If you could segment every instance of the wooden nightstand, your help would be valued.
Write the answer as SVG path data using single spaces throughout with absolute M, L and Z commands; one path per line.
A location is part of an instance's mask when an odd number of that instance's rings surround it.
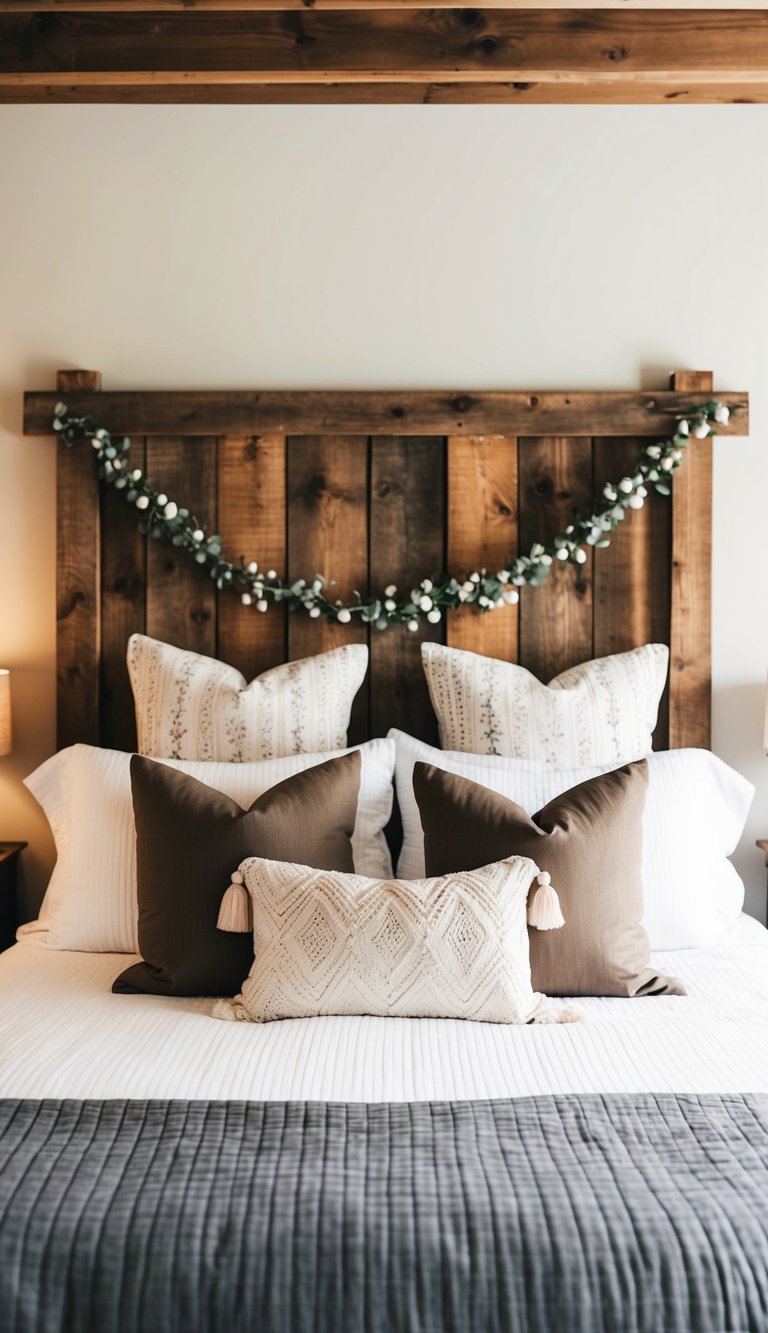
M 0 842 L 0 951 L 9 947 L 14 943 L 18 920 L 17 913 L 17 884 L 20 853 L 27 846 L 27 842 Z

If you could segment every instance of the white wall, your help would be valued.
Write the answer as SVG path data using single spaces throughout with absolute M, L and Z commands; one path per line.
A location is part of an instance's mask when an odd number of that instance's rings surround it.
M 768 766 L 761 747 L 761 709 L 768 650 L 766 505 L 768 409 L 768 176 L 765 171 L 768 106 L 702 108 L 0 108 L 0 663 L 14 668 L 16 751 L 0 763 L 0 837 L 29 836 L 28 880 L 39 885 L 52 852 L 41 820 L 18 780 L 52 750 L 54 686 L 54 445 L 21 438 L 22 390 L 52 388 L 57 367 L 100 368 L 108 387 L 661 387 L 671 368 L 714 368 L 719 386 L 751 390 L 753 437 L 716 445 L 714 620 L 714 749 L 758 784 L 756 803 L 738 860 L 755 914 L 765 913 L 765 872 L 752 840 L 768 833 Z

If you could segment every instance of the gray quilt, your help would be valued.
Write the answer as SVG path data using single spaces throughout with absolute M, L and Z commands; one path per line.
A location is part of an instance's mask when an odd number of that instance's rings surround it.
M 542 1096 L 510 1101 L 371 1105 L 360 1104 L 126 1101 L 0 1101 L 0 1330 L 10 1333 L 123 1333 L 364 1333 L 684 1333 L 768 1330 L 768 1096 Z

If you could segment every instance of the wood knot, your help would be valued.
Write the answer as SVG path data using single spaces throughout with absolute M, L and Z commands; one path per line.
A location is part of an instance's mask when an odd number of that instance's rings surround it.
M 478 9 L 467 9 L 460 12 L 460 21 L 467 27 L 473 27 L 482 22 L 483 15 Z
M 537 394 L 530 395 L 528 400 L 530 408 L 538 408 L 540 400 Z
M 624 46 L 618 46 L 610 49 L 606 52 L 607 59 L 614 63 L 619 63 L 627 59 L 629 54 L 628 48 Z
M 205 607 L 199 604 L 195 604 L 190 610 L 190 620 L 199 628 L 205 627 L 211 618 L 211 612 Z
M 479 43 L 480 48 L 485 56 L 491 56 L 496 52 L 498 45 L 498 40 L 490 36 L 485 36 Z
M 502 502 L 499 502 L 497 507 L 499 515 L 506 517 L 511 516 L 512 512 L 511 508 L 506 504 Z
M 536 493 L 543 496 L 550 497 L 554 494 L 554 485 L 551 476 L 544 476 L 538 480 L 535 486 Z
M 398 420 L 403 419 L 406 415 L 406 409 L 401 405 L 397 405 L 391 408 L 390 414 L 393 418 Z
M 474 401 L 469 395 L 461 395 L 454 398 L 451 403 L 452 410 L 457 413 L 464 414 L 470 411 L 474 405 Z

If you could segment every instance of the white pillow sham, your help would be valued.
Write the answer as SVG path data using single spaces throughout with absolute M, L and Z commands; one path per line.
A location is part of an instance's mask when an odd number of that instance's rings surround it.
M 252 903 L 254 963 L 235 1000 L 217 1002 L 213 1015 L 229 1020 L 260 1022 L 321 1015 L 363 1015 L 460 1019 L 515 1024 L 569 1020 L 573 1016 L 532 989 L 527 922 L 528 896 L 539 869 L 530 858 L 516 856 L 476 870 L 415 881 L 381 880 L 254 857 L 242 861 L 239 870 Z
M 57 753 L 24 781 L 46 814 L 56 842 L 57 860 L 37 921 L 22 928 L 21 934 L 36 934 L 49 948 L 102 952 L 138 952 L 137 924 L 136 841 L 130 778 L 130 754 L 78 744 Z M 392 809 L 395 748 L 393 741 L 379 739 L 360 746 L 361 776 L 356 824 L 352 840 L 355 869 L 365 875 L 387 877 L 393 870 L 384 831 Z M 247 809 L 260 794 L 287 778 L 335 756 L 327 753 L 237 764 L 159 760 L 226 794 Z
M 665 645 L 649 644 L 623 653 L 586 662 L 563 672 L 545 686 L 523 666 L 434 643 L 422 644 L 422 660 L 444 750 L 535 760 L 562 769 L 601 764 L 620 766 L 650 754 L 660 700 L 666 680 L 669 652 Z
M 653 950 L 716 946 L 742 911 L 745 886 L 728 858 L 740 839 L 754 794 L 753 785 L 718 758 L 706 750 L 682 749 L 652 753 L 648 756 L 649 784 L 644 814 L 642 875 L 645 903 L 643 921 Z M 554 797 L 616 765 L 559 770 L 532 761 L 441 751 L 394 729 L 388 734 L 397 744 L 396 785 L 404 836 L 396 873 L 402 878 L 419 878 L 425 874 L 423 833 L 412 784 L 413 764 L 420 760 L 471 780 L 513 800 L 532 815 Z
M 247 683 L 241 673 L 220 661 L 137 634 L 133 634 L 128 642 L 127 663 L 134 700 L 139 753 L 150 757 L 200 761 L 249 762 L 300 754 L 316 754 L 345 747 L 351 707 L 367 671 L 368 647 L 354 643 L 315 656 L 279 665 Z

